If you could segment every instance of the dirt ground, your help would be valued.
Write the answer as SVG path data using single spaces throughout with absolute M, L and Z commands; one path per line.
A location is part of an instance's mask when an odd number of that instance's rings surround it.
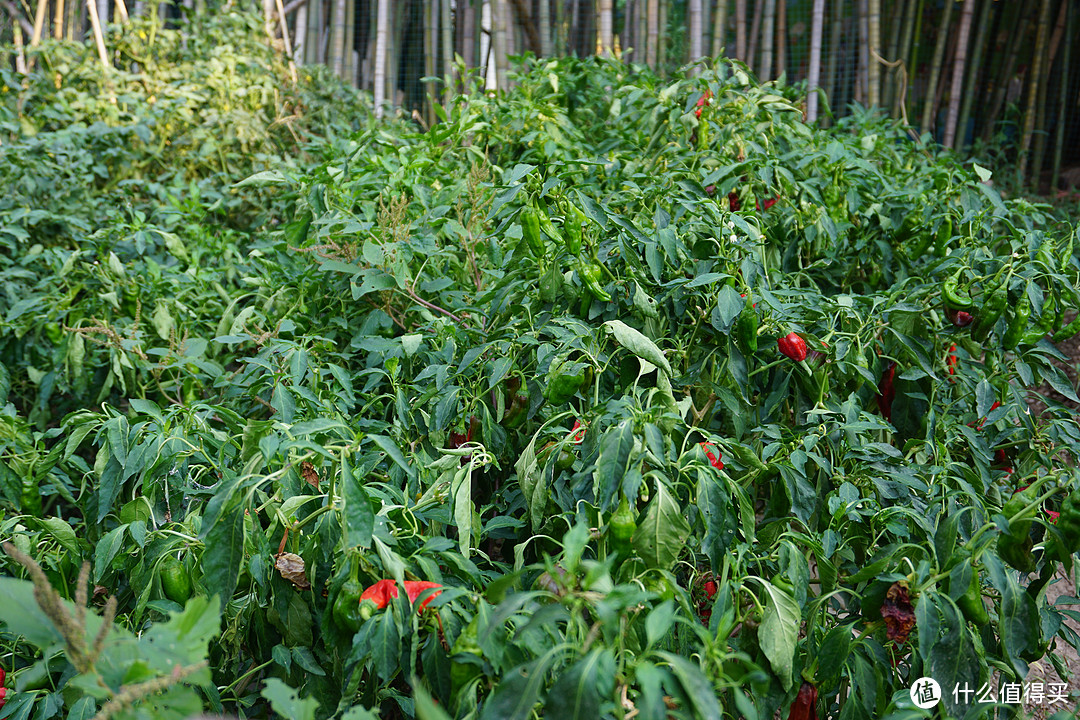
M 1077 650 L 1058 639 L 1056 651 L 1063 660 L 1069 676 L 1068 680 L 1070 699 L 1066 705 L 1029 705 L 1024 708 L 1032 720 L 1044 720 L 1060 710 L 1066 710 L 1076 714 L 1080 708 L 1080 657 Z M 1052 605 L 1057 604 L 1064 610 L 1080 611 L 1080 601 L 1077 597 L 1074 568 L 1073 577 L 1067 577 L 1061 572 L 1047 588 L 1047 601 Z M 1074 390 L 1080 388 L 1080 378 L 1077 373 L 1080 368 L 1080 335 L 1057 345 L 1058 349 L 1067 357 L 1069 361 L 1056 363 L 1067 375 Z M 1080 415 L 1080 406 L 1057 393 L 1045 384 L 1029 398 L 1029 407 L 1035 416 L 1047 408 L 1041 397 L 1047 397 L 1071 407 Z M 1061 682 L 1052 664 L 1045 660 L 1032 666 L 1026 682 Z M 1080 622 L 1067 618 L 1066 623 L 1080 635 Z

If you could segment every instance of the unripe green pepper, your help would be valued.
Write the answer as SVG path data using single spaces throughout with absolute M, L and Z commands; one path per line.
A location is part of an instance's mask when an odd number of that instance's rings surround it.
M 545 398 L 554 405 L 561 405 L 570 401 L 585 382 L 585 363 L 575 363 L 565 360 L 550 369 L 548 375 L 548 383 L 543 392 Z
M 1025 290 L 1010 315 L 1007 328 L 1002 339 L 1002 345 L 1005 350 L 1011 350 L 1016 347 L 1026 334 L 1031 311 L 1031 303 Z
M 1037 498 L 1035 487 L 1030 487 L 1022 491 L 1016 493 L 1008 500 L 1003 508 L 1002 513 L 1009 521 L 1008 531 L 1000 535 L 998 541 L 998 553 L 1005 562 L 1018 570 L 1029 572 L 1034 571 L 1034 563 L 1031 553 L 1032 543 L 1029 533 L 1035 514 L 1035 508 L 1024 509 Z
M 962 270 L 957 270 L 954 274 L 945 280 L 942 286 L 942 293 L 947 308 L 955 310 L 968 310 L 973 307 L 974 303 L 972 299 L 968 293 L 960 289 L 959 285 L 962 274 Z
M 566 250 L 573 255 L 579 255 L 582 247 L 583 233 L 583 229 L 585 217 L 583 213 L 570 202 L 565 201 L 566 209 L 564 224 Z
M 989 624 L 990 619 L 983 600 L 981 585 L 977 568 L 972 565 L 971 572 L 971 579 L 963 595 L 957 599 L 957 605 L 965 617 L 977 626 Z
M 629 556 L 632 548 L 632 539 L 637 527 L 636 522 L 636 514 L 629 504 L 627 498 L 623 496 L 617 508 L 609 520 L 608 529 L 608 534 L 613 550 L 624 558 Z
M 1055 343 L 1059 343 L 1069 339 L 1080 333 L 1080 313 L 1068 325 L 1057 330 L 1051 339 Z
M 758 350 L 758 338 L 759 318 L 751 300 L 748 292 L 744 308 L 736 319 L 736 339 L 741 352 L 747 357 Z
M 976 314 L 976 318 L 971 327 L 970 334 L 972 339 L 977 342 L 984 342 L 1002 314 L 1003 314 L 1008 302 L 1007 292 L 1003 287 L 999 287 L 991 293 L 988 299 Z
M 354 633 L 358 631 L 364 620 L 361 614 L 360 599 L 364 589 L 363 585 L 355 579 L 349 579 L 341 588 L 333 604 L 332 613 L 333 619 L 342 629 Z
M 537 210 L 527 205 L 521 212 L 521 223 L 523 236 L 534 255 L 538 257 L 543 257 L 546 251 L 546 245 L 543 239 Z
M 1061 538 L 1052 537 L 1046 544 L 1046 557 L 1064 562 L 1069 556 L 1080 550 L 1080 489 L 1075 489 L 1062 503 L 1056 526 Z
M 167 555 L 159 566 L 159 575 L 163 591 L 166 597 L 183 606 L 191 596 L 192 586 L 188 573 L 179 559 L 172 555 Z
M 935 243 L 935 252 L 938 257 L 944 257 L 947 253 L 948 245 L 951 240 L 952 236 L 953 225 L 951 216 L 945 218 L 939 227 Z M 962 310 L 967 308 L 958 308 Z
M 584 262 L 579 264 L 577 270 L 582 279 L 585 286 L 594 298 L 604 302 L 608 302 L 612 300 L 611 295 L 605 290 L 601 284 L 602 278 L 602 269 L 598 264 Z

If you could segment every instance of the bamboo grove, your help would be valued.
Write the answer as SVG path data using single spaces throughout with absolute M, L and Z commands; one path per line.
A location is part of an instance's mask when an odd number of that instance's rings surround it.
M 737 58 L 761 79 L 805 83 L 821 92 L 807 94 L 806 117 L 828 124 L 855 102 L 905 120 L 916 134 L 927 132 L 947 148 L 995 149 L 1017 167 L 1019 180 L 1044 189 L 1080 184 L 1080 173 L 1068 169 L 1080 162 L 1080 81 L 1076 52 L 1080 6 L 1069 0 L 1003 2 L 996 0 L 573 0 L 259 0 L 271 40 L 298 65 L 324 64 L 356 87 L 371 92 L 377 108 L 402 108 L 428 127 L 438 118 L 435 108 L 471 72 L 489 87 L 505 89 L 513 80 L 513 58 L 528 52 L 541 58 L 608 53 L 667 72 L 698 72 L 717 54 Z M 176 26 L 193 13 L 216 12 L 236 5 L 235 0 L 184 0 L 178 5 L 119 0 L 0 0 L 4 66 L 23 74 L 34 64 L 35 48 L 46 38 L 78 40 L 94 35 L 103 66 L 124 62 L 105 42 L 108 23 L 125 24 L 130 14 L 154 13 Z

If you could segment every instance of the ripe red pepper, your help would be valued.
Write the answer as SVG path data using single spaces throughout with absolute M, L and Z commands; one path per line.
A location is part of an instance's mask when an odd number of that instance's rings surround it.
M 724 469 L 724 465 L 721 461 L 722 456 L 713 443 L 709 442 L 702 442 L 699 443 L 713 467 L 719 470 Z M 717 450 L 714 455 L 713 450 Z
M 707 105 L 711 105 L 711 99 L 713 96 L 711 90 L 707 90 L 698 100 L 696 104 L 695 117 L 700 118 L 701 116 L 702 108 Z
M 717 583 L 712 580 L 707 580 L 704 585 L 704 589 L 707 597 L 711 599 L 715 596 L 718 589 Z
M 963 310 L 947 309 L 946 313 L 951 323 L 957 327 L 965 327 L 969 325 L 973 322 L 974 318 L 972 314 Z
M 575 420 L 572 430 L 573 435 L 571 440 L 575 444 L 579 444 L 584 441 L 586 429 L 578 420 Z
M 779 196 L 762 201 L 756 201 L 755 204 L 757 211 L 767 210 L 777 203 L 779 199 Z
M 736 192 L 731 191 L 728 196 L 730 210 L 733 212 L 738 212 L 741 208 L 741 201 L 739 197 Z
M 807 358 L 808 352 L 805 340 L 793 332 L 786 336 L 778 339 L 778 347 L 781 353 L 796 362 L 801 362 Z
M 989 409 L 988 414 L 992 412 L 1001 406 L 1000 402 L 995 401 Z M 980 421 L 976 428 L 978 430 L 982 430 L 988 416 L 984 416 Z
M 889 366 L 883 374 L 878 387 L 879 391 L 877 398 L 877 404 L 882 415 L 886 420 L 891 422 L 891 410 L 895 395 L 895 389 L 894 385 L 896 365 L 896 362 L 891 362 Z
M 958 359 L 956 353 L 957 346 L 953 343 L 949 349 L 947 360 L 948 371 L 950 375 L 956 375 L 956 367 L 958 363 Z M 950 378 L 950 381 L 954 382 L 954 380 Z
M 371 600 L 375 605 L 377 609 L 384 609 L 392 599 L 396 599 L 399 593 L 395 580 L 391 579 L 385 579 L 377 582 L 365 590 L 360 599 L 361 604 L 366 600 Z M 444 587 L 438 583 L 426 581 L 404 581 L 406 593 L 412 603 L 426 590 L 430 588 L 439 588 Z M 432 599 L 442 592 L 439 590 L 426 599 L 418 609 L 418 612 L 422 611 Z
M 788 720 L 817 720 L 816 708 L 816 704 L 818 693 L 817 688 L 811 683 L 804 681 L 801 686 L 796 697 L 791 706 L 789 711 Z

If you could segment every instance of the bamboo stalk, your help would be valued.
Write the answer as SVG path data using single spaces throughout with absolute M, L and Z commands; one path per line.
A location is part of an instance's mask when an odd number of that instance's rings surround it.
M 880 20 L 881 10 L 881 0 L 868 0 L 867 8 L 868 50 L 869 57 L 867 61 L 867 98 L 869 107 L 877 107 L 881 105 L 881 92 L 880 79 L 882 74 L 880 71 L 881 67 L 873 55 L 880 55 L 881 49 L 881 24 Z
M 747 32 L 746 31 L 746 0 L 735 0 L 736 58 L 748 64 Z
M 23 75 L 27 75 L 27 66 L 24 48 L 23 27 L 21 23 L 15 22 L 13 26 L 14 42 L 16 50 L 15 62 L 16 64 L 16 72 Z M 12 14 L 13 18 L 19 16 Z
M 54 33 L 53 38 L 58 41 L 63 39 L 65 8 L 65 0 L 55 0 L 54 7 L 53 29 Z
M 920 126 L 920 132 L 932 132 L 932 123 L 936 109 L 936 91 L 942 68 L 948 36 L 948 29 L 952 10 L 953 0 L 945 0 L 944 13 L 938 28 L 930 74 L 927 84 L 927 91 Z
M 438 25 L 440 18 L 440 13 L 438 5 L 439 0 L 430 0 L 423 4 L 422 11 L 424 15 L 424 45 L 425 49 L 424 66 L 424 75 L 429 78 L 434 77 L 436 73 L 435 63 L 437 52 Z M 434 125 L 436 96 L 432 81 L 425 81 L 427 102 L 425 108 L 426 122 L 428 127 Z
M 345 73 L 345 40 L 346 30 L 345 26 L 347 13 L 346 6 L 347 0 L 334 0 L 332 19 L 329 62 L 335 75 L 343 80 Z M 379 0 L 383 3 L 387 0 Z
M 787 66 L 787 9 L 786 0 L 777 0 L 776 17 L 776 37 L 775 41 L 776 47 L 776 74 L 778 78 L 786 74 Z
M 899 59 L 899 45 L 903 27 L 903 22 L 906 12 L 906 8 L 912 5 L 912 0 L 896 0 L 893 6 L 886 26 L 889 30 L 889 40 L 884 53 L 888 60 L 895 61 Z M 891 107 L 895 96 L 895 72 L 882 71 L 882 91 L 881 102 L 883 107 Z
M 776 7 L 776 0 L 764 0 L 764 6 L 761 35 L 761 57 L 759 77 L 763 82 L 772 79 Z
M 1033 177 L 1035 181 L 1035 188 L 1039 187 L 1039 179 L 1043 169 L 1047 136 L 1047 98 L 1049 86 L 1059 41 L 1064 29 L 1067 2 L 1062 2 L 1054 32 L 1054 36 L 1051 40 L 1043 63 L 1044 71 L 1044 76 L 1039 85 L 1037 127 L 1039 131 L 1034 138 L 1033 170 Z
M 102 66 L 107 76 L 111 66 L 104 41 L 98 14 L 98 9 L 94 0 L 87 0 L 87 7 L 90 21 L 97 49 Z
M 1051 193 L 1059 187 L 1065 131 L 1066 107 L 1068 103 L 1069 77 L 1072 44 L 1074 40 L 1076 8 L 1070 8 L 1066 1 L 1066 27 L 1063 60 L 1061 74 L 1054 156 L 1051 175 Z
M 382 117 L 386 100 L 386 89 L 387 59 L 390 27 L 390 0 L 375 0 L 377 14 L 375 36 L 373 82 L 373 101 L 376 117 Z
M 614 5 L 613 0 L 600 0 L 597 4 L 597 44 L 600 55 L 611 57 L 614 39 Z
M 452 78 L 453 56 L 453 26 L 451 20 L 451 0 L 442 0 L 440 7 L 441 17 L 441 44 L 442 76 L 444 80 L 444 96 L 443 101 L 445 105 L 449 105 L 453 97 L 453 82 Z
M 35 15 L 34 25 L 31 40 L 30 47 L 35 48 L 39 45 L 43 31 L 47 10 L 48 0 L 38 0 Z M 30 61 L 31 69 L 33 64 L 33 57 Z
M 667 42 L 668 8 L 668 0 L 659 0 L 659 29 L 657 51 L 657 69 L 660 70 L 665 66 L 667 59 Z
M 538 23 L 540 35 L 541 49 L 540 53 L 542 57 L 550 57 L 552 53 L 550 0 L 539 0 Z
M 984 120 L 983 139 L 989 139 L 993 135 L 997 120 L 1003 108 L 1009 92 L 1019 55 L 1018 50 L 1027 34 L 1030 23 L 1030 17 L 1027 12 L 1028 3 L 1021 3 L 1013 6 L 1019 15 L 1019 23 L 1011 23 L 1018 28 L 1015 33 L 1009 33 L 1004 63 L 998 76 L 999 80 L 990 105 L 990 110 Z
M 965 82 L 966 90 L 963 97 L 958 124 L 958 131 L 961 135 L 960 149 L 966 146 L 967 126 L 969 121 L 974 98 L 977 95 L 982 95 L 979 81 L 982 70 L 983 57 L 990 23 L 991 7 L 990 3 L 984 3 L 979 10 L 980 14 L 972 58 L 968 66 L 968 73 Z
M 809 55 L 808 80 L 808 91 L 806 117 L 807 123 L 814 123 L 817 119 L 819 97 L 818 90 L 820 74 L 822 42 L 825 8 L 825 0 L 814 0 L 811 17 L 811 31 Z
M 844 22 L 845 4 L 841 2 L 834 2 L 828 58 L 828 69 L 826 73 L 825 97 L 831 105 L 835 105 L 835 99 L 838 92 L 838 82 L 841 39 L 842 35 Z M 830 119 L 827 115 L 823 120 L 823 125 L 828 126 Z
M 657 52 L 660 46 L 660 0 L 647 0 L 648 4 L 648 10 L 646 10 L 646 26 L 648 33 L 645 43 L 645 64 L 651 68 L 656 69 L 657 65 Z
M 903 33 L 897 53 L 897 59 L 904 61 L 900 71 L 907 77 L 917 69 L 909 64 L 906 58 L 915 56 L 911 45 L 913 32 L 916 21 L 916 11 L 921 15 L 924 0 L 909 0 L 906 7 Z M 900 115 L 902 110 L 900 93 L 894 93 L 892 114 L 894 117 Z
M 125 0 L 115 0 L 114 13 L 114 23 L 127 24 L 129 20 L 129 15 L 126 7 Z
M 953 63 L 953 68 L 950 96 L 943 141 L 943 145 L 950 149 L 954 147 L 957 125 L 964 88 L 963 83 L 968 50 L 970 42 L 970 30 L 975 7 L 975 0 L 964 0 L 960 18 L 960 23 Z
M 757 63 L 759 35 L 762 23 L 762 12 L 764 5 L 764 0 L 755 0 L 754 15 L 750 28 L 750 33 L 748 39 L 748 46 L 746 62 L 751 71 L 760 75 L 758 71 L 761 65 Z
M 687 31 L 689 36 L 688 49 L 689 55 L 687 59 L 689 63 L 697 63 L 704 55 L 703 43 L 704 39 L 704 24 L 702 0 L 687 0 Z M 696 70 L 692 70 L 692 74 L 696 74 Z
M 290 39 L 289 30 L 284 11 L 282 0 L 275 0 L 278 14 L 281 33 L 282 33 L 285 55 L 288 59 L 288 64 L 291 80 L 294 85 L 297 83 L 297 74 L 292 51 L 292 44 Z
M 717 0 L 716 8 L 714 9 L 712 21 L 712 34 L 711 55 L 714 57 L 721 55 L 726 45 L 726 32 L 728 16 L 728 0 Z
M 1018 178 L 1021 185 L 1025 182 L 1027 167 L 1029 160 L 1028 156 L 1035 127 L 1039 83 L 1042 73 L 1042 61 L 1046 50 L 1046 46 L 1049 33 L 1049 21 L 1051 5 L 1051 0 L 1042 0 L 1037 28 L 1036 42 L 1034 47 L 1028 87 L 1028 100 L 1024 118 L 1024 126 L 1021 143 L 1018 166 Z
M 495 71 L 496 88 L 501 91 L 506 90 L 507 76 L 507 31 L 506 0 L 493 0 L 491 5 L 492 13 L 492 48 Z
M 858 41 L 856 45 L 858 55 L 857 56 L 853 99 L 857 103 L 866 105 L 867 77 L 869 58 L 868 49 L 869 45 L 868 30 L 868 0 L 856 0 L 856 20 Z

